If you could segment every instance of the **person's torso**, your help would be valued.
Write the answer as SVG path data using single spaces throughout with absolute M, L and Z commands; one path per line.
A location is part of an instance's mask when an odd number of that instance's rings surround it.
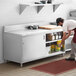
M 74 20 L 66 20 L 63 25 L 63 31 L 74 30 L 72 29 L 76 28 L 76 21 Z

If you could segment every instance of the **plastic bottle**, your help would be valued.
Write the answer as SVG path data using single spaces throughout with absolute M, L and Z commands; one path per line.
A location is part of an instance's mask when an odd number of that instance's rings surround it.
M 54 33 L 54 40 L 56 40 L 56 33 Z
M 56 51 L 60 51 L 61 49 L 62 48 L 57 45 L 61 44 L 61 40 L 58 40 L 57 43 L 56 47 Z
M 55 40 L 55 37 L 53 33 L 51 34 L 52 36 L 52 40 Z
M 51 52 L 51 45 L 50 48 L 49 55 Z
M 58 40 L 58 34 L 56 32 L 56 40 Z
M 54 52 L 55 50 L 55 45 L 53 43 L 51 46 L 51 52 Z
M 61 40 L 59 40 L 58 39 L 57 44 L 61 44 Z
M 61 33 L 59 31 L 58 35 L 58 39 L 61 39 Z

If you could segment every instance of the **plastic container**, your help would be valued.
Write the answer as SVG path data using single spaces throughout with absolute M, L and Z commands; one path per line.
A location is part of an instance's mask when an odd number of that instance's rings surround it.
M 58 35 L 58 39 L 61 39 L 61 33 L 59 31 Z
M 56 33 L 54 33 L 54 40 L 56 40 Z
M 52 36 L 52 40 L 55 40 L 55 37 L 53 33 L 51 34 Z
M 53 43 L 51 46 L 51 52 L 55 52 L 55 45 Z
M 56 40 L 58 40 L 58 33 L 56 36 Z
M 52 41 L 52 35 L 50 34 L 46 34 L 46 41 Z
M 51 50 L 51 45 L 50 48 L 49 54 L 52 53 Z
M 61 49 L 62 48 L 57 45 L 61 44 L 61 40 L 58 40 L 57 43 L 55 52 L 56 51 L 60 51 Z
M 55 51 L 60 51 L 61 49 L 61 47 L 58 47 L 56 44 L 56 48 Z
M 57 45 L 61 44 L 61 40 L 58 40 L 57 43 Z

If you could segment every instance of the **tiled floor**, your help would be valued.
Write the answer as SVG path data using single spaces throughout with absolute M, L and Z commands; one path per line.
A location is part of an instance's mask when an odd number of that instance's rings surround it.
M 68 55 L 67 53 L 63 58 L 61 55 L 57 56 L 44 59 L 32 62 L 24 64 L 24 65 L 21 69 L 19 65 L 20 64 L 9 62 L 10 63 L 0 64 L 0 76 L 76 76 L 76 69 L 71 70 L 67 72 L 57 75 L 54 75 L 42 72 L 33 70 L 32 69 L 28 69 L 30 68 L 34 66 L 35 66 L 46 63 L 58 60 L 62 59 L 69 56 Z

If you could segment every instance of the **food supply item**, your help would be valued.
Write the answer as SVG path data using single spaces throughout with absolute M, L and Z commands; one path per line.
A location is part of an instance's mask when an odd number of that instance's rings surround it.
M 56 40 L 58 40 L 58 34 L 56 32 Z
M 56 33 L 54 33 L 54 40 L 56 40 Z
M 52 40 L 55 40 L 55 37 L 53 33 L 51 34 L 52 36 Z
M 61 44 L 61 40 L 58 40 L 57 43 L 57 45 Z
M 52 35 L 50 34 L 46 34 L 46 41 L 52 41 Z
M 61 49 L 61 47 L 58 47 L 56 44 L 56 48 L 55 51 L 60 51 Z
M 55 45 L 53 43 L 51 46 L 51 52 L 54 52 L 55 50 Z
M 56 51 L 60 51 L 61 49 L 62 48 L 57 45 L 61 44 L 61 40 L 58 40 L 57 43 L 55 52 Z
M 58 39 L 61 39 L 61 32 L 59 32 L 58 35 Z
M 62 44 L 62 48 L 64 52 L 65 49 L 65 44 Z
M 52 53 L 51 50 L 51 45 L 50 48 L 49 54 Z
M 53 33 L 49 33 L 51 34 L 46 34 L 46 41 L 51 41 L 55 40 L 55 37 Z

